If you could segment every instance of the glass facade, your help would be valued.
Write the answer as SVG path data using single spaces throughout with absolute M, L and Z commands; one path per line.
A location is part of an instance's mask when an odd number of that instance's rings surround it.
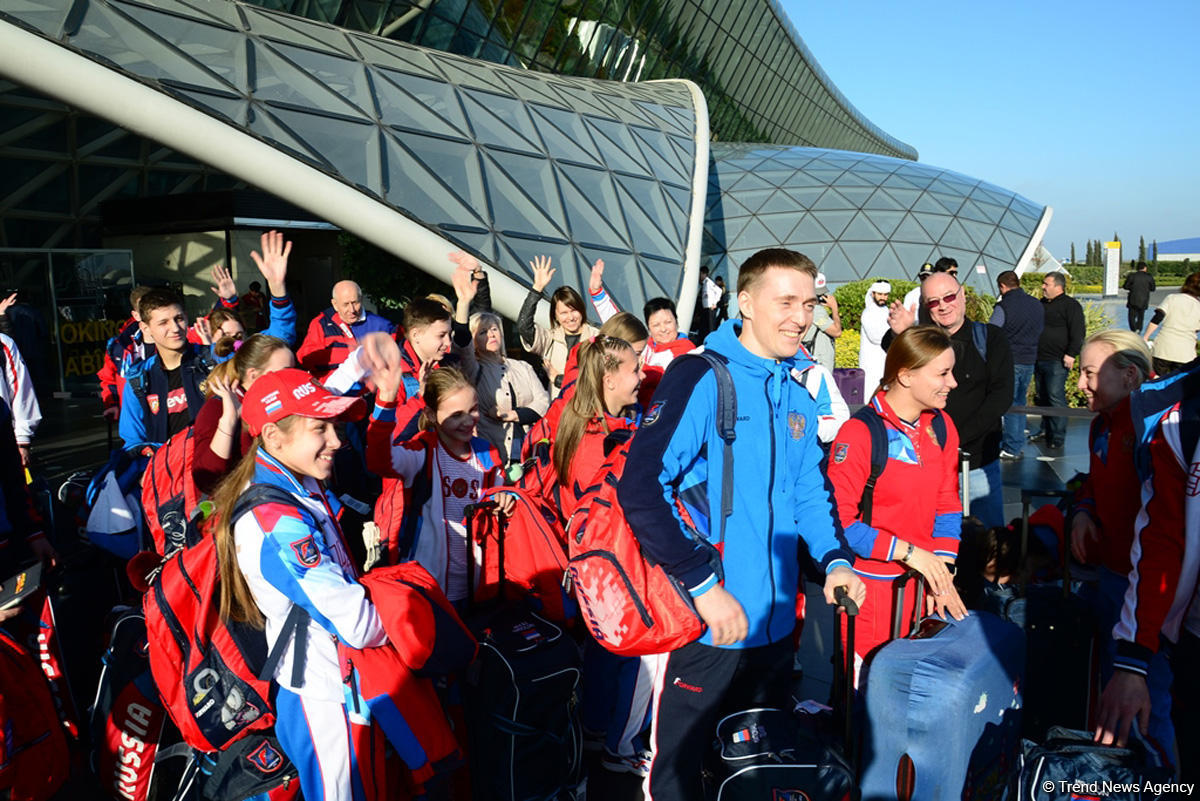
M 261 5 L 334 24 L 484 60 L 546 72 L 621 81 L 686 78 L 698 83 L 708 100 L 713 139 L 827 147 L 917 159 L 917 150 L 877 128 L 844 97 L 818 64 L 776 1 L 772 0 L 252 0 Z
M 913 278 L 923 263 L 945 256 L 957 259 L 964 282 L 993 293 L 995 274 L 1016 266 L 1043 216 L 1044 207 L 1000 187 L 949 170 L 889 157 L 824 149 L 716 143 L 711 148 L 703 259 L 713 273 L 734 277 L 738 265 L 759 249 L 779 246 L 804 252 L 834 284 L 870 277 Z M 987 268 L 983 275 L 972 269 L 980 264 Z

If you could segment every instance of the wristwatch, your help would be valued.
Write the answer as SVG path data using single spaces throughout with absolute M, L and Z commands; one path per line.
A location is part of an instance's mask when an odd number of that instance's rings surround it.
M 915 549 L 914 545 L 910 541 L 908 544 L 908 548 L 904 556 L 899 560 L 908 565 L 909 560 L 913 553 Z

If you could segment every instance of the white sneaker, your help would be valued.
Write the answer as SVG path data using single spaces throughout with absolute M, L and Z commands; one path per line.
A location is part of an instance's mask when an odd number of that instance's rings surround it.
M 641 751 L 629 756 L 616 755 L 605 748 L 601 761 L 602 766 L 609 771 L 621 773 L 627 773 L 643 777 L 648 776 L 652 757 L 652 751 Z

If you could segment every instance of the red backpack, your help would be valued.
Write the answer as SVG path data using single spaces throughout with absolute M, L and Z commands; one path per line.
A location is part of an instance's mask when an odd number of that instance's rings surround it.
M 142 481 L 142 505 L 154 545 L 159 554 L 166 555 L 178 549 L 195 544 L 197 530 L 194 526 L 189 536 L 188 524 L 200 501 L 200 494 L 194 482 L 193 474 L 195 439 L 193 426 L 175 434 L 154 452 L 146 468 Z
M 223 620 L 219 613 L 219 575 L 214 537 L 206 535 L 194 546 L 175 552 L 162 565 L 143 598 L 151 669 L 165 708 L 187 744 L 201 751 L 218 751 L 250 733 L 272 727 L 275 717 L 272 701 L 272 676 L 285 647 L 295 637 L 298 655 L 305 648 L 309 616 L 301 606 L 294 605 L 269 656 L 264 632 L 247 624 Z M 276 501 L 295 507 L 295 498 L 281 488 L 253 484 L 237 501 L 232 514 L 235 521 L 256 506 Z M 293 659 L 293 684 L 303 684 L 303 657 Z
M 477 510 L 491 510 L 497 493 L 508 493 L 516 498 L 512 513 L 500 521 L 495 514 L 467 515 L 468 532 L 480 546 L 483 556 L 480 585 L 473 594 L 474 601 L 483 601 L 495 597 L 501 584 L 501 564 L 505 583 L 510 588 L 521 588 L 541 614 L 555 622 L 568 622 L 578 617 L 578 608 L 562 582 L 568 566 L 565 544 L 566 538 L 557 513 L 539 496 L 519 487 L 493 487 L 484 493 Z
M 0 796 L 27 801 L 39 801 L 50 798 L 69 776 L 71 768 L 67 742 L 42 670 L 32 655 L 5 632 L 0 629 Z
M 584 619 L 596 641 L 615 655 L 638 656 L 670 652 L 699 638 L 706 629 L 686 588 L 659 565 L 649 561 L 629 526 L 617 497 L 617 488 L 631 447 L 628 441 L 612 452 L 597 474 L 594 483 L 584 493 L 568 524 L 569 576 Z M 732 380 L 722 356 L 704 350 L 675 359 L 704 358 L 718 380 L 718 429 L 724 442 L 721 529 L 732 510 L 732 444 L 735 438 L 736 406 Z M 696 542 L 713 550 L 713 564 L 720 575 L 720 560 L 715 547 L 695 532 Z M 683 507 L 675 503 L 682 520 L 695 531 Z

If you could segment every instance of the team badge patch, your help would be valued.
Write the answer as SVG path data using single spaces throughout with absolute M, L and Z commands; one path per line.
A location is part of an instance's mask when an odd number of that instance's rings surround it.
M 654 424 L 659 418 L 661 411 L 665 404 L 665 401 L 658 401 L 653 403 L 648 411 L 644 416 L 642 422 L 642 426 L 648 426 Z
M 848 443 L 839 443 L 835 449 L 834 456 L 835 463 L 842 463 L 846 458 L 848 450 Z
M 1186 488 L 1189 496 L 1195 496 L 1200 495 L 1200 462 L 1195 462 L 1191 464 L 1188 476 Z
M 265 740 L 245 758 L 262 773 L 269 774 L 278 770 L 284 764 L 283 755 L 267 740 Z
M 804 415 L 794 411 L 789 413 L 788 420 L 789 433 L 792 439 L 797 440 L 801 439 L 804 435 L 806 429 L 807 421 Z
M 158 394 L 148 394 L 146 397 L 147 403 L 150 409 L 152 415 L 157 415 L 160 407 L 160 402 Z
M 305 567 L 313 567 L 320 563 L 320 553 L 318 549 L 313 534 L 309 535 L 290 544 L 292 549 L 301 565 Z

